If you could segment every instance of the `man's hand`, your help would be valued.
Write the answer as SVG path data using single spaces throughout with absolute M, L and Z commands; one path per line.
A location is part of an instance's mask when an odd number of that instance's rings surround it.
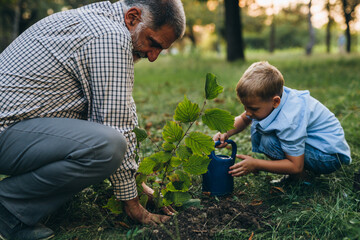
M 148 197 L 149 201 L 153 201 L 153 196 L 154 190 L 148 186 L 143 182 L 142 185 L 144 192 Z M 162 212 L 167 215 L 171 216 L 175 214 L 177 212 L 170 206 L 165 206 L 161 208 Z
M 237 163 L 230 167 L 229 175 L 230 174 L 236 177 L 240 176 L 244 176 L 250 173 L 255 172 L 257 171 L 256 164 L 257 159 L 252 158 L 251 156 L 245 155 L 236 155 L 237 158 L 243 159 L 241 162 Z
M 163 215 L 153 214 L 149 212 L 140 204 L 139 199 L 138 197 L 135 198 L 130 200 L 124 201 L 125 205 L 125 211 L 126 213 L 130 218 L 143 224 L 148 224 L 156 226 L 158 224 L 163 223 L 170 219 L 170 217 L 165 215 Z

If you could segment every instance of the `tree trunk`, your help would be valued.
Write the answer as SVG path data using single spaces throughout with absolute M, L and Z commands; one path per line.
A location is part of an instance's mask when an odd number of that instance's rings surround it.
M 308 14 L 308 18 L 309 34 L 309 41 L 306 47 L 306 53 L 307 55 L 311 55 L 313 46 L 314 46 L 315 42 L 315 34 L 311 19 L 312 15 L 311 12 L 312 0 L 310 0 L 308 6 L 309 10 Z
M 269 47 L 269 52 L 272 53 L 274 52 L 276 46 L 275 45 L 275 33 L 276 35 L 275 28 L 275 17 L 274 14 L 272 17 L 272 21 L 270 26 L 270 30 Z
M 350 26 L 349 22 L 351 21 L 346 21 L 346 26 L 347 26 L 345 31 L 346 41 L 346 52 L 349 53 L 351 52 L 351 39 Z
M 332 21 L 330 5 L 330 0 L 328 0 L 327 5 L 326 3 L 326 8 L 328 15 L 328 21 L 326 29 L 326 49 L 327 53 L 330 53 L 331 51 L 331 29 Z
M 239 0 L 225 0 L 225 24 L 226 28 L 225 35 L 227 43 L 227 61 L 234 61 L 240 59 L 244 60 L 245 56 L 244 55 L 244 45 L 242 33 L 242 25 L 240 20 L 241 18 L 241 10 L 239 6 Z
M 351 34 L 350 27 L 351 15 L 352 11 L 348 9 L 350 8 L 350 7 L 347 1 L 348 0 L 342 0 L 343 8 L 343 10 L 346 26 L 345 34 L 346 38 L 346 50 L 349 54 L 351 50 Z

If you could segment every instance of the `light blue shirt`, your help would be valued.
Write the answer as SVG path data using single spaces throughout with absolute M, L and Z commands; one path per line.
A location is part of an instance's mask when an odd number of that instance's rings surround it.
M 350 149 L 345 139 L 344 131 L 339 121 L 332 112 L 317 100 L 310 96 L 309 90 L 299 91 L 285 87 L 281 99 L 280 105 L 269 114 L 265 119 L 258 121 L 253 118 L 251 129 L 252 137 L 257 131 L 261 134 L 275 134 L 278 138 L 282 148 L 285 153 L 291 156 L 299 156 L 305 153 L 305 143 L 324 152 L 330 154 L 339 154 L 341 158 L 351 162 Z M 259 146 L 253 146 L 253 149 L 258 149 Z

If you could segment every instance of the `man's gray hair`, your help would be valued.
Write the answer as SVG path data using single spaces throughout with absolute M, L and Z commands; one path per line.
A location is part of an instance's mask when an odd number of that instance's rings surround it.
M 165 25 L 167 25 L 173 28 L 176 38 L 179 38 L 183 36 L 185 31 L 186 25 L 186 19 L 185 14 L 181 0 L 124 0 L 124 4 L 126 5 L 126 8 L 137 7 L 142 10 L 142 18 L 146 26 L 150 27 L 151 29 L 156 30 Z

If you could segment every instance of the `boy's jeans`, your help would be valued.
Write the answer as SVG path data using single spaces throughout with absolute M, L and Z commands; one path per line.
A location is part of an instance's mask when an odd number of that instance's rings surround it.
M 331 173 L 335 171 L 340 168 L 342 164 L 349 164 L 348 160 L 344 162 L 338 154 L 328 154 L 321 151 L 307 144 L 305 145 L 304 164 L 304 168 L 311 171 L 316 174 L 326 174 Z M 252 151 L 262 153 L 273 159 L 285 159 L 286 157 L 281 147 L 280 143 L 278 139 L 275 135 L 269 134 L 261 134 L 257 133 L 252 136 L 252 143 L 257 143 L 253 145 Z M 258 148 L 254 146 L 259 146 Z
M 0 174 L 10 176 L 0 181 L 0 203 L 5 207 L 22 222 L 29 225 L 34 225 L 43 217 L 55 210 L 78 192 L 88 186 L 99 182 L 111 175 L 120 165 L 126 150 L 126 141 L 122 134 L 112 128 L 99 124 L 83 120 L 60 118 L 37 118 L 17 123 L 0 133 Z

